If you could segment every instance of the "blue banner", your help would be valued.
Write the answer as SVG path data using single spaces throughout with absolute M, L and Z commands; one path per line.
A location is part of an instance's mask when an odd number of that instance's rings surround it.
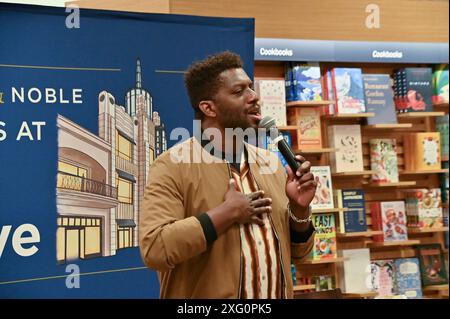
M 253 77 L 254 20 L 87 10 L 68 10 L 56 8 L 0 4 L 0 298 L 158 298 L 159 283 L 155 272 L 145 268 L 138 249 L 139 216 L 148 169 L 158 155 L 176 142 L 170 139 L 170 130 L 182 126 L 192 132 L 193 112 L 184 87 L 183 74 L 190 63 L 217 52 L 228 50 L 241 54 L 248 76 Z

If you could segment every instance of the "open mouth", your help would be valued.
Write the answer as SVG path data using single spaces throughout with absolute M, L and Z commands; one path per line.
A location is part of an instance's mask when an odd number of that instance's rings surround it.
M 259 110 L 257 109 L 256 109 L 249 111 L 248 114 L 250 117 L 258 121 L 262 120 L 261 119 L 261 115 Z

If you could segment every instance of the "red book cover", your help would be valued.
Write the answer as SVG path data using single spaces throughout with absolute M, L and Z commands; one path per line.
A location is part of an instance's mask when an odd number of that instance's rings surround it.
M 380 203 L 378 202 L 374 202 L 370 204 L 370 208 L 372 223 L 372 228 L 374 231 L 378 231 L 383 230 L 381 214 L 381 210 Z M 382 235 L 376 235 L 372 237 L 375 242 L 383 242 L 384 240 L 384 236 Z

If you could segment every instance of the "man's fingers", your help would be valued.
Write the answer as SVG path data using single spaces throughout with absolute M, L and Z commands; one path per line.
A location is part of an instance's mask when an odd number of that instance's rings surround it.
M 309 172 L 305 174 L 297 181 L 299 181 L 299 185 L 303 184 L 308 181 L 310 180 L 314 180 L 314 175 L 310 172 Z
M 306 161 L 302 163 L 299 168 L 296 172 L 296 174 L 299 178 L 300 177 L 304 174 L 309 172 L 311 167 L 311 163 L 308 161 Z
M 289 165 L 286 165 L 285 168 L 287 172 L 288 178 L 288 180 L 290 180 L 294 179 L 294 175 L 292 170 Z
M 296 155 L 295 158 L 296 160 L 301 162 L 302 164 L 305 160 L 305 158 L 304 157 L 300 155 Z
M 271 206 L 264 206 L 262 207 L 254 208 L 252 212 L 252 215 L 256 215 L 266 213 L 271 213 L 272 211 L 272 210 Z
M 264 223 L 263 219 L 260 218 L 256 216 L 252 216 L 250 219 L 251 224 L 252 223 L 255 223 L 261 226 L 265 225 L 264 224 Z
M 253 201 L 254 200 L 258 198 L 263 196 L 264 195 L 264 191 L 261 190 L 247 194 L 247 197 L 251 200 Z
M 258 207 L 265 206 L 269 206 L 272 202 L 273 201 L 269 198 L 260 198 L 262 199 L 257 199 L 251 202 L 251 205 L 256 208 Z
M 310 188 L 308 187 L 315 187 L 317 186 L 317 182 L 313 179 L 314 180 L 310 180 L 304 183 L 297 187 L 298 190 Z

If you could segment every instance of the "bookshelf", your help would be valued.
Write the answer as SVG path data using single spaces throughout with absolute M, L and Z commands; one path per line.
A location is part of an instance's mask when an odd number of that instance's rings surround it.
M 313 214 L 326 213 L 335 213 L 348 211 L 348 209 L 346 208 L 331 208 L 329 209 L 313 209 L 312 212 Z
M 319 260 L 315 260 L 309 259 L 305 260 L 300 264 L 308 265 L 327 264 L 344 262 L 345 261 L 349 259 L 347 258 L 342 257 L 339 257 L 335 258 L 327 258 Z
M 374 291 L 369 291 L 369 292 L 351 293 L 343 293 L 343 298 L 346 299 L 362 299 L 373 298 L 378 296 L 378 293 Z
M 337 238 L 348 238 L 367 237 L 371 237 L 377 235 L 382 235 L 383 233 L 383 231 L 373 231 L 369 230 L 371 231 L 361 232 L 357 232 L 343 233 L 337 232 Z
M 334 101 L 321 100 L 323 101 L 300 101 L 288 102 L 286 103 L 286 107 L 307 107 L 316 106 L 318 107 L 332 104 L 336 104 L 335 103 Z
M 406 240 L 402 241 L 398 241 L 382 242 L 371 242 L 367 243 L 367 246 L 370 248 L 392 247 L 397 246 L 411 246 L 420 244 L 420 240 Z
M 322 147 L 316 150 L 304 150 L 298 149 L 294 152 L 302 155 L 315 166 L 331 166 L 332 157 L 339 153 L 338 146 L 331 146 L 328 142 L 328 125 L 361 125 L 361 131 L 364 167 L 363 171 L 335 173 L 331 174 L 333 190 L 340 189 L 362 189 L 365 194 L 365 203 L 367 228 L 366 232 L 344 233 L 336 232 L 336 243 L 338 252 L 344 250 L 366 248 L 370 249 L 370 260 L 378 260 L 417 257 L 417 245 L 425 244 L 438 243 L 444 248 L 444 236 L 447 226 L 431 232 L 408 229 L 408 240 L 395 242 L 373 242 L 373 236 L 382 235 L 382 231 L 374 230 L 372 222 L 370 207 L 371 203 L 382 201 L 404 201 L 406 196 L 405 190 L 416 188 L 440 188 L 440 175 L 449 171 L 443 168 L 431 171 L 420 171 L 414 172 L 405 170 L 405 162 L 411 154 L 406 154 L 404 148 L 404 140 L 408 134 L 418 132 L 436 132 L 435 117 L 449 113 L 449 103 L 435 104 L 430 112 L 400 114 L 396 115 L 397 123 L 393 124 L 368 124 L 369 118 L 374 118 L 375 114 L 371 112 L 355 114 L 327 115 L 327 109 L 335 104 L 333 100 L 322 102 L 287 102 L 287 110 L 294 107 L 313 107 L 321 110 L 321 125 Z M 376 183 L 370 179 L 376 172 L 371 168 L 370 155 L 370 139 L 396 139 L 398 170 L 401 181 L 394 183 Z M 296 262 L 297 270 L 297 278 L 322 275 L 327 276 L 333 276 L 336 280 L 336 288 L 342 288 L 341 281 L 343 276 L 342 267 L 346 260 L 339 258 L 322 261 L 315 261 L 307 260 L 302 263 Z M 319 62 L 322 78 L 326 70 L 335 67 L 361 68 L 363 74 L 393 74 L 394 70 L 405 67 L 417 67 L 432 66 L 431 64 L 415 63 L 408 64 L 396 63 L 329 62 Z M 256 61 L 255 68 L 255 76 L 262 77 L 276 77 L 284 80 L 284 62 L 276 61 Z M 344 298 L 373 298 L 377 296 L 377 292 L 369 292 L 365 294 L 344 294 Z M 335 213 L 336 224 L 342 212 L 338 209 L 330 210 L 316 210 L 312 213 Z M 448 161 L 448 156 L 440 158 L 442 162 Z M 444 255 L 448 258 L 448 249 L 444 249 Z
M 436 117 L 445 115 L 445 112 L 412 112 L 410 113 L 398 114 L 397 117 L 400 118 L 412 118 L 429 117 Z
M 427 228 L 420 228 L 408 227 L 408 234 L 416 234 L 433 233 L 437 233 L 449 231 L 449 227 L 445 227 Z
M 449 290 L 449 286 L 448 284 L 444 284 L 442 285 L 438 285 L 428 286 L 423 288 L 423 292 L 441 291 L 447 291 Z

